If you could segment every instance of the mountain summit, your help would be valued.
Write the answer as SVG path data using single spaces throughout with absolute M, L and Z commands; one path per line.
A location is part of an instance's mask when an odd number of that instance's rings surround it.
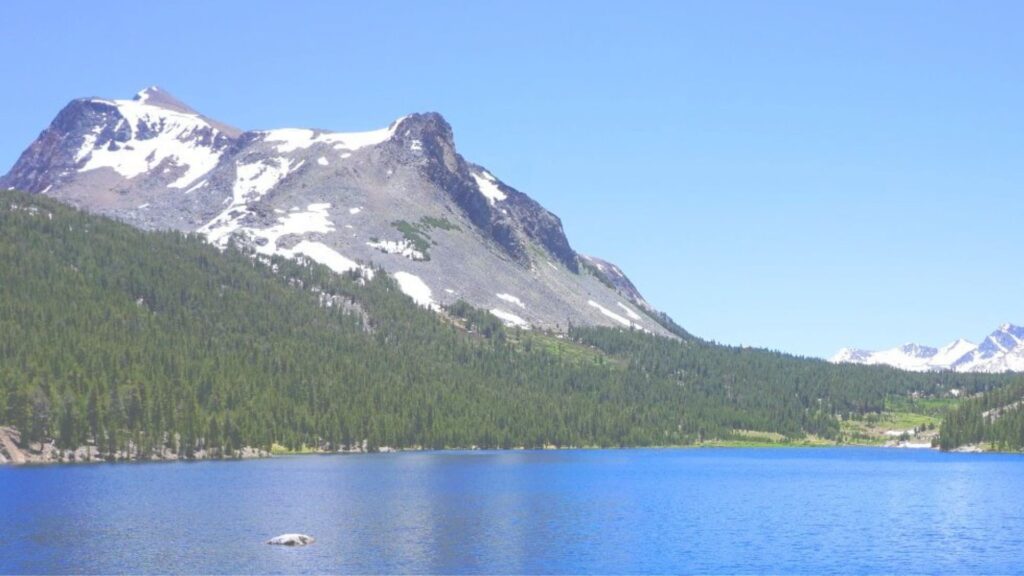
M 618 267 L 603 260 L 579 255 L 570 245 L 558 217 L 483 167 L 465 160 L 456 150 L 452 128 L 439 113 L 411 114 L 375 131 L 341 132 L 296 128 L 244 132 L 205 116 L 159 87 L 151 86 L 127 101 L 85 97 L 68 103 L 0 181 L 0 186 L 48 195 L 88 211 L 114 217 L 144 229 L 171 229 L 202 234 L 216 246 L 241 245 L 261 254 L 310 259 L 341 271 L 380 267 L 396 277 L 403 291 L 424 306 L 434 307 L 462 300 L 491 311 L 508 325 L 564 330 L 571 324 L 622 326 L 668 335 L 673 324 L 650 306 Z
M 911 344 L 875 352 L 849 348 L 844 348 L 831 358 L 831 362 L 841 362 L 861 364 L 881 364 L 912 371 L 927 371 L 950 370 L 961 372 L 980 372 L 995 373 L 1011 371 L 1024 371 L 1024 328 L 1007 323 L 995 330 L 978 345 L 963 339 L 959 339 L 941 348 L 935 348 Z

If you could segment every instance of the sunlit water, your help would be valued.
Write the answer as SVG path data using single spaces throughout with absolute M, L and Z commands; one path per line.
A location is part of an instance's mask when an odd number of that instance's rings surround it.
M 844 449 L 721 449 L 426 453 L 292 457 L 258 461 L 0 468 L 0 573 L 337 573 L 851 573 L 1024 573 L 1024 457 L 1005 455 L 955 455 L 930 452 L 848 448 Z M 264 540 L 287 531 L 313 534 L 318 542 L 302 549 L 267 546 Z

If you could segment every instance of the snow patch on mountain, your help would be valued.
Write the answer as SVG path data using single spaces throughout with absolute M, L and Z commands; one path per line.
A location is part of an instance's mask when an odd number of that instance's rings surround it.
M 157 92 L 159 92 L 159 88 L 156 86 L 151 86 L 136 93 L 135 100 L 141 103 L 145 103 Z
M 627 306 L 621 302 L 617 302 L 617 306 L 623 309 L 629 318 L 635 321 L 641 321 L 641 316 Z
M 337 273 L 341 273 L 357 269 L 361 269 L 368 278 L 372 278 L 372 272 L 350 259 L 345 257 L 330 247 L 320 242 L 302 240 L 290 251 L 294 254 L 300 254 L 328 267 Z
M 511 327 L 529 328 L 529 323 L 522 318 L 512 313 L 497 308 L 493 308 L 489 312 L 501 320 L 502 320 L 505 325 Z
M 593 300 L 589 300 L 588 305 L 598 309 L 602 314 L 626 327 L 631 327 L 635 325 L 632 322 L 626 318 L 606 308 Z
M 129 180 L 155 169 L 167 162 L 171 165 L 163 169 L 168 172 L 171 166 L 184 168 L 185 173 L 169 184 L 169 188 L 184 188 L 215 168 L 220 160 L 223 151 L 212 147 L 213 138 L 205 138 L 201 133 L 208 132 L 216 136 L 220 132 L 198 115 L 179 112 L 162 107 L 146 104 L 148 97 L 138 100 L 92 100 L 113 106 L 120 118 L 114 126 L 114 133 L 127 133 L 127 140 L 101 139 L 103 128 L 98 126 L 84 136 L 81 146 L 74 156 L 77 163 L 85 161 L 78 169 L 79 173 L 108 167 Z
M 432 297 L 432 291 L 428 285 L 418 276 L 404 271 L 398 271 L 392 275 L 398 283 L 401 291 L 411 298 L 418 305 L 430 308 L 437 308 Z
M 406 117 L 401 117 L 388 127 L 372 131 L 358 132 L 319 132 L 311 129 L 295 128 L 274 129 L 261 132 L 264 141 L 276 145 L 276 150 L 280 153 L 288 153 L 303 149 L 309 148 L 317 144 L 326 144 L 337 150 L 354 151 L 385 142 L 393 136 L 396 128 Z
M 520 298 L 506 293 L 499 293 L 495 295 L 500 299 L 510 303 L 514 304 L 519 307 L 525 309 L 525 305 Z
M 189 194 L 203 187 L 208 185 L 208 181 L 205 179 L 203 179 L 186 190 L 184 194 Z
M 238 164 L 236 171 L 236 179 L 233 189 L 234 202 L 256 201 L 284 179 L 287 175 L 300 167 L 305 161 L 291 161 L 281 158 L 271 158 L 248 164 Z
M 245 229 L 255 240 L 256 250 L 261 253 L 269 255 L 274 254 L 288 255 L 277 246 L 278 239 L 287 235 L 304 235 L 314 233 L 326 233 L 334 230 L 334 225 L 329 216 L 330 203 L 316 203 L 308 205 L 306 211 L 297 212 L 293 211 L 279 217 L 277 225 L 264 229 Z
M 972 352 L 977 349 L 977 345 L 964 339 L 959 339 L 949 344 L 938 349 L 936 353 L 932 356 L 930 360 L 933 365 L 940 366 L 953 366 L 960 360 Z
M 199 229 L 199 233 L 204 234 L 210 242 L 221 247 L 225 246 L 231 234 L 240 228 L 240 222 L 249 213 L 250 203 L 259 199 L 286 177 L 304 164 L 304 160 L 289 160 L 282 158 L 269 158 L 250 163 L 239 163 L 236 167 L 236 177 L 232 190 L 232 197 L 227 208 L 208 223 Z
M 366 245 L 388 254 L 395 254 L 400 255 L 414 261 L 422 261 L 427 260 L 426 256 L 420 251 L 416 249 L 413 243 L 408 240 L 393 241 L 385 240 L 366 241 Z
M 492 206 L 498 201 L 503 201 L 507 199 L 507 195 L 498 187 L 496 179 L 491 174 L 483 170 L 480 174 L 474 173 L 471 174 L 477 185 L 479 192 L 488 199 Z
M 291 211 L 279 217 L 276 225 L 266 229 L 244 228 L 240 230 L 251 242 L 258 253 L 266 255 L 276 255 L 292 258 L 303 256 L 313 261 L 324 265 L 338 273 L 359 269 L 366 278 L 373 278 L 373 270 L 361 265 L 355 261 L 342 255 L 333 248 L 318 241 L 303 239 L 290 249 L 281 247 L 278 241 L 284 236 L 300 236 L 316 233 L 328 233 L 335 229 L 329 213 L 331 203 L 314 203 L 309 205 L 305 211 Z

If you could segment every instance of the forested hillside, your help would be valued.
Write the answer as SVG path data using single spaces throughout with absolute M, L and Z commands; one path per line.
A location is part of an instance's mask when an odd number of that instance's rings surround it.
M 940 444 L 943 449 L 953 449 L 967 445 L 986 445 L 994 449 L 1019 451 L 1024 450 L 1024 375 L 1013 378 L 1012 383 L 1004 387 L 965 401 L 947 415 L 943 422 L 940 433 Z
M 243 446 L 314 446 L 332 450 L 366 441 L 369 447 L 459 447 L 681 445 L 711 438 L 729 438 L 738 430 L 760 430 L 797 438 L 807 434 L 836 439 L 839 418 L 882 409 L 886 395 L 938 392 L 953 387 L 971 391 L 987 390 L 1005 382 L 998 377 L 951 374 L 910 374 L 886 368 L 837 365 L 765 351 L 723 347 L 689 337 L 680 342 L 629 331 L 577 327 L 566 337 L 508 329 L 487 313 L 459 303 L 440 315 L 414 305 L 386 274 L 338 276 L 322 266 L 278 258 L 262 260 L 229 247 L 223 253 L 198 238 L 175 233 L 153 233 L 80 212 L 43 197 L 0 191 L 0 423 L 18 427 L 25 442 L 53 437 L 62 448 L 94 443 L 109 453 L 134 444 L 143 456 L 164 445 L 187 456 L 200 448 L 228 453 Z
M 695 339 L 679 343 L 667 339 L 618 331 L 590 328 L 576 328 L 571 333 L 577 341 L 594 346 L 613 356 L 628 360 L 631 369 L 651 377 L 673 380 L 697 397 L 718 398 L 726 407 L 703 415 L 713 432 L 734 429 L 775 431 L 794 438 L 807 432 L 835 439 L 839 433 L 839 419 L 856 419 L 866 414 L 886 411 L 886 399 L 916 394 L 924 397 L 941 396 L 953 388 L 967 394 L 993 389 L 1008 381 L 1004 376 L 942 372 L 925 374 L 902 371 L 887 367 L 837 364 L 760 349 L 725 346 Z

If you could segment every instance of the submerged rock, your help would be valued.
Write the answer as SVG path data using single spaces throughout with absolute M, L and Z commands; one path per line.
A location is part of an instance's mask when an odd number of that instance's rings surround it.
M 285 534 L 272 538 L 266 543 L 272 545 L 297 546 L 304 546 L 315 542 L 315 538 L 309 535 L 294 533 Z

